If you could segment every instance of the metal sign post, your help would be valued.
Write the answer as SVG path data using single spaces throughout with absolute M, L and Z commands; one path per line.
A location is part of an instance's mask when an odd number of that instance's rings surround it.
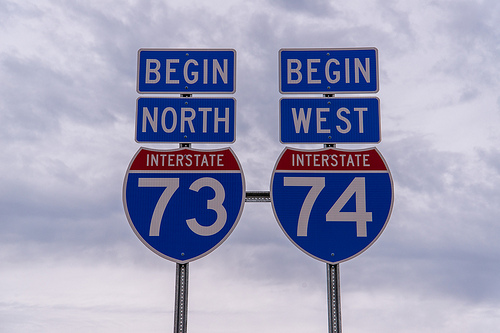
M 340 288 L 340 269 L 339 264 L 334 264 L 326 263 L 327 273 L 327 296 L 328 318 L 328 333 L 342 333 L 341 318 Z M 335 148 L 337 144 L 324 144 L 324 148 Z M 332 97 L 335 95 L 326 95 L 325 93 L 324 97 Z
M 187 332 L 187 324 L 188 302 L 188 293 L 189 263 L 182 264 L 176 263 L 176 281 L 175 296 L 174 329 L 174 333 L 183 333 Z
M 187 331 L 188 298 L 189 266 L 189 263 L 176 263 L 176 278 L 175 293 L 174 316 L 174 333 L 186 333 Z M 192 144 L 188 143 L 180 143 L 178 148 L 190 148 Z
M 327 293 L 328 301 L 327 299 L 328 309 L 328 323 L 329 333 L 341 333 L 342 329 L 341 322 L 340 290 L 340 279 L 339 264 L 332 264 L 327 263 Z

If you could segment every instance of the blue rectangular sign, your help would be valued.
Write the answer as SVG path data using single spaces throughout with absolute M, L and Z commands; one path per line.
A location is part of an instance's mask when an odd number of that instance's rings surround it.
M 137 93 L 179 93 L 183 94 L 200 93 L 234 93 L 236 78 L 236 51 L 232 49 L 210 49 L 206 50 L 196 49 L 139 49 L 138 55 Z
M 155 98 L 139 97 L 137 101 L 136 132 L 136 142 L 144 142 L 159 143 L 163 142 L 231 143 L 235 141 L 236 109 L 236 100 L 232 98 Z
M 280 93 L 321 93 L 325 94 L 342 93 L 375 93 L 379 91 L 378 80 L 378 50 L 374 48 L 355 48 L 351 49 L 283 49 L 279 50 Z
M 359 98 L 284 98 L 280 99 L 280 142 L 285 143 L 379 143 L 381 139 L 380 132 L 380 120 L 379 99 L 375 97 L 367 98 L 357 97 Z

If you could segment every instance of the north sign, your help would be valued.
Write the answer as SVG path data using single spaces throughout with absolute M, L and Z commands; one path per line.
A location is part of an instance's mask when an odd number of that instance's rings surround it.
M 279 112 L 280 126 L 280 142 L 285 143 L 379 143 L 381 139 L 380 130 L 380 120 L 379 99 L 375 97 L 369 98 L 359 98 L 281 98 Z
M 378 78 L 378 50 L 374 48 L 328 49 L 280 49 L 279 54 L 279 63 L 280 93 L 321 93 L 325 94 L 342 93 L 375 93 L 379 91 Z
M 159 98 L 139 97 L 137 101 L 136 126 L 136 141 L 156 143 L 164 142 L 199 143 L 233 143 L 235 139 L 236 119 L 236 100 L 232 98 L 196 98 L 192 97 L 178 98 Z
M 230 148 L 218 150 L 200 150 L 188 148 L 182 148 L 174 150 L 156 150 L 140 148 L 130 163 L 124 179 L 123 192 L 123 205 L 131 228 L 144 245 L 163 258 L 182 264 L 198 259 L 206 255 L 222 244 L 234 229 L 242 213 L 245 196 L 245 181 L 239 162 Z
M 328 148 L 317 150 L 301 150 L 286 147 L 275 165 L 271 181 L 271 200 L 274 213 L 280 227 L 293 244 L 310 256 L 326 263 L 335 264 L 351 259 L 364 251 L 376 241 L 387 225 L 393 207 L 393 181 L 385 160 L 376 148 L 361 150 L 347 150 Z
M 138 54 L 138 62 L 137 93 L 178 93 L 182 94 L 203 93 L 234 93 L 236 81 L 236 51 L 232 49 L 139 49 Z

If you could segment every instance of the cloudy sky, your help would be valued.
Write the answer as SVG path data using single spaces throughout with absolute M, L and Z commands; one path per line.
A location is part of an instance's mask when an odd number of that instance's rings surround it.
M 122 203 L 122 186 L 126 168 L 140 145 L 134 141 L 136 91 L 137 51 L 141 48 L 231 48 L 237 51 L 237 140 L 231 146 L 244 168 L 247 190 L 268 190 L 273 167 L 283 147 L 278 138 L 278 51 L 282 48 L 331 48 L 376 47 L 379 51 L 382 142 L 376 145 L 390 166 L 395 186 L 394 208 L 389 224 L 377 242 L 363 254 L 340 265 L 343 331 L 348 332 L 494 332 L 500 324 L 500 241 L 500 149 L 500 63 L 499 1 L 493 0 L 329 1 L 269 0 L 243 1 L 171 0 L 85 1 L 41 0 L 22 1 L 0 0 L 0 155 L 0 332 L 7 332 L 166 332 L 173 330 L 175 264 L 152 253 L 137 239 L 126 219 Z M 188 331 L 193 332 L 287 332 L 327 332 L 326 265 L 302 253 L 284 235 L 275 220 L 270 203 L 247 203 L 238 225 L 229 238 L 211 254 L 190 264 Z M 149 148 L 175 149 L 177 144 L 147 145 Z M 217 148 L 221 145 L 192 145 L 196 148 Z M 342 148 L 364 148 L 360 145 L 338 145 Z M 294 147 L 321 148 L 316 145 Z

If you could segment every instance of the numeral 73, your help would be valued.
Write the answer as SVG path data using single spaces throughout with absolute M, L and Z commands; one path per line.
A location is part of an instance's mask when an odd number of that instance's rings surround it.
M 356 222 L 357 237 L 367 237 L 367 230 L 366 223 L 372 221 L 372 213 L 366 211 L 366 190 L 364 177 L 355 177 L 326 214 L 326 222 Z M 300 186 L 311 187 L 304 201 L 300 210 L 297 229 L 297 236 L 307 236 L 309 219 L 314 203 L 325 186 L 325 177 L 284 177 L 284 186 Z M 353 195 L 355 194 L 356 212 L 341 212 L 342 209 Z
M 197 219 L 193 218 L 186 220 L 188 227 L 195 233 L 201 236 L 211 236 L 216 234 L 225 226 L 227 219 L 227 212 L 223 205 L 225 197 L 225 191 L 223 185 L 216 179 L 208 177 L 204 177 L 196 180 L 190 185 L 189 190 L 197 192 L 204 187 L 208 187 L 214 190 L 215 197 L 207 201 L 207 209 L 215 211 L 217 215 L 215 222 L 209 226 L 204 226 L 198 223 Z M 179 187 L 179 178 L 138 178 L 138 187 L 154 187 L 165 188 L 158 200 L 155 206 L 151 220 L 149 236 L 159 236 L 162 219 L 167 206 L 170 200 Z

